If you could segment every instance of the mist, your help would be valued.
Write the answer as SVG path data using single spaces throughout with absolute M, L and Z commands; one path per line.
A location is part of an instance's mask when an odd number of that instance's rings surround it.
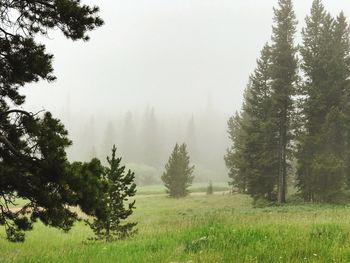
M 126 164 L 144 177 L 150 176 L 148 183 L 157 183 L 170 153 L 176 142 L 188 144 L 191 160 L 196 166 L 196 181 L 205 183 L 210 180 L 227 181 L 227 170 L 224 163 L 223 156 L 228 145 L 227 120 L 241 107 L 244 90 L 249 76 L 254 69 L 256 60 L 263 45 L 270 40 L 273 11 L 272 6 L 276 6 L 277 1 L 268 0 L 264 1 L 220 1 L 197 0 L 165 1 L 158 0 L 118 1 L 83 1 L 98 5 L 106 24 L 99 30 L 91 33 L 91 40 L 86 43 L 77 42 L 73 43 L 68 42 L 57 32 L 49 32 L 49 39 L 44 38 L 40 39 L 55 56 L 54 65 L 57 80 L 53 83 L 40 82 L 24 89 L 27 99 L 26 106 L 34 112 L 43 109 L 48 110 L 63 121 L 74 144 L 68 150 L 70 160 L 88 160 L 94 157 L 104 160 L 114 143 L 118 147 L 118 153 Z M 304 24 L 304 19 L 311 6 L 312 0 L 298 0 L 294 2 L 300 29 Z M 335 15 L 343 9 L 346 14 L 350 14 L 350 6 L 346 0 L 332 1 L 324 1 L 326 9 Z M 299 34 L 296 41 L 300 41 Z

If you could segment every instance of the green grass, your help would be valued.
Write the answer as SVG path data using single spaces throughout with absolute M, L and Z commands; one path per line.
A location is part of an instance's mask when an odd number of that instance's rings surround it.
M 162 195 L 143 195 L 137 196 L 137 209 L 131 219 L 138 222 L 138 233 L 128 240 L 108 244 L 101 242 L 86 242 L 87 238 L 91 235 L 91 231 L 83 224 L 79 223 L 67 234 L 60 231 L 37 224 L 34 231 L 28 233 L 26 242 L 22 244 L 12 244 L 5 241 L 2 234 L 0 241 L 1 254 L 0 262 L 153 262 L 275 262 L 350 262 L 350 207 L 345 206 L 315 205 L 308 205 L 259 208 L 252 208 L 251 201 L 248 197 L 240 195 L 224 195 L 220 193 L 211 196 L 203 195 L 193 195 L 183 199 L 175 200 Z
M 141 186 L 137 188 L 137 195 L 151 195 L 162 194 L 166 194 L 166 188 L 162 185 L 151 185 L 149 186 Z M 193 193 L 205 193 L 207 189 L 208 185 L 209 184 L 201 183 L 197 183 L 189 187 L 190 192 Z M 229 191 L 230 189 L 228 183 L 214 183 L 213 186 L 214 191 L 217 192 Z

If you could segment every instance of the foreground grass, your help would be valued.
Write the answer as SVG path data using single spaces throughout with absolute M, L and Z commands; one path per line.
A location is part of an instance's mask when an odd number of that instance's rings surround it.
M 0 262 L 184 262 L 350 262 L 350 207 L 306 205 L 263 208 L 255 209 L 251 207 L 251 201 L 248 197 L 240 195 L 227 195 L 217 194 L 212 196 L 202 195 L 194 195 L 184 199 L 174 200 L 161 195 L 145 195 L 137 197 L 137 209 L 131 220 L 139 222 L 137 235 L 128 240 L 108 244 L 101 242 L 87 242 L 86 240 L 91 234 L 90 230 L 83 224 L 77 224 L 70 233 L 65 234 L 57 230 L 45 227 L 39 224 L 35 226 L 35 230 L 29 233 L 26 243 L 20 244 L 12 244 L 0 239 L 1 254 Z

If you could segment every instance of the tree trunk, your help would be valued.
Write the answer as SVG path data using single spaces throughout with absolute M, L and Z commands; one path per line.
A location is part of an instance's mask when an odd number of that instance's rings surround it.
M 286 201 L 286 116 L 284 116 L 283 117 L 284 113 L 281 118 L 280 127 L 279 149 L 279 161 L 278 182 L 278 202 L 281 203 L 285 203 Z

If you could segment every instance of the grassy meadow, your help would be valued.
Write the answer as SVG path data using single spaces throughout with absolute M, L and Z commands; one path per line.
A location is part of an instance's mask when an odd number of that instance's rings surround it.
M 137 208 L 131 220 L 138 222 L 138 233 L 130 239 L 107 244 L 103 242 L 92 242 L 86 240 L 93 235 L 88 227 L 79 222 L 69 233 L 64 233 L 58 230 L 46 227 L 39 223 L 35 225 L 35 229 L 27 234 L 27 239 L 25 243 L 17 244 L 8 243 L 4 238 L 3 229 L 1 233 L 0 245 L 1 253 L 0 262 L 153 262 L 209 262 L 346 262 L 350 262 L 350 206 L 310 205 L 289 205 L 277 207 L 253 208 L 249 197 L 237 194 L 230 194 L 221 191 L 209 196 L 198 191 L 185 199 L 170 199 L 163 194 L 163 189 L 159 187 L 146 187 L 140 189 L 137 199 Z M 200 189 L 200 185 L 192 189 Z

